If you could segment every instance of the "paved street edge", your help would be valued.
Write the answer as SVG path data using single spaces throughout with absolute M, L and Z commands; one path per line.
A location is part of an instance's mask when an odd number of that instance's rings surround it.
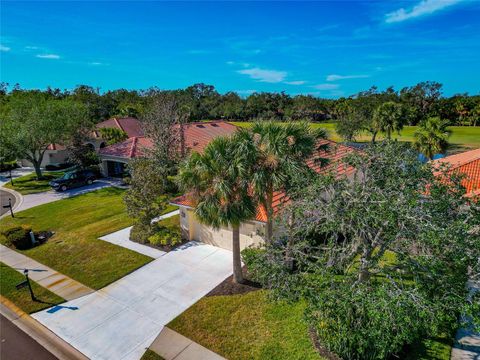
M 60 360 L 88 360 L 88 358 L 76 349 L 55 334 L 36 320 L 19 308 L 4 296 L 0 295 L 0 313 L 6 318 L 36 341 Z

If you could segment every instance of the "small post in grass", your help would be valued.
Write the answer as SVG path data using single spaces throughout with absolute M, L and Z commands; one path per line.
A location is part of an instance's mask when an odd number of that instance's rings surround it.
M 16 289 L 19 290 L 27 286 L 29 289 L 32 301 L 36 301 L 36 298 L 33 292 L 30 281 L 28 275 L 28 269 L 24 269 L 24 274 L 26 278 L 26 280 L 16 285 Z
M 11 198 L 9 198 L 8 203 L 7 205 L 3 205 L 3 208 L 9 208 L 10 212 L 12 218 L 14 218 L 14 215 L 12 207 Z

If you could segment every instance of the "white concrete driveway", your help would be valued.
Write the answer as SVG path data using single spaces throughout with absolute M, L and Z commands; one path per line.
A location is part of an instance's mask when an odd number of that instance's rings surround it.
M 166 324 L 202 297 L 232 273 L 232 255 L 230 251 L 202 243 L 190 242 L 174 251 L 166 254 L 127 276 L 94 293 L 37 313 L 32 316 L 91 359 L 133 359 L 138 360 Z

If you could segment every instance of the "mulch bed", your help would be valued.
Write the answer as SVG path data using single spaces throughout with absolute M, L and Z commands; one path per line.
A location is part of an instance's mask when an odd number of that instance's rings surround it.
M 221 283 L 207 294 L 206 297 L 212 296 L 229 295 L 244 294 L 252 291 L 256 291 L 261 290 L 261 285 L 248 279 L 248 273 L 245 266 L 242 270 L 245 281 L 243 284 L 240 284 L 233 282 L 233 275 L 230 276 Z

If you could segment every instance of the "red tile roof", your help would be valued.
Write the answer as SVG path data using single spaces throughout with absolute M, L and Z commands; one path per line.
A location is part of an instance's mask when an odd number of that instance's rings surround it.
M 219 136 L 226 136 L 234 133 L 238 128 L 233 124 L 223 121 L 210 121 L 208 122 L 204 122 L 188 123 L 183 125 L 184 131 L 185 145 L 188 150 L 201 152 L 211 140 Z
M 129 138 L 134 137 L 139 137 L 144 135 L 143 132 L 140 121 L 138 119 L 131 117 L 127 117 L 123 118 L 112 118 L 104 121 L 96 125 L 97 128 L 116 128 L 122 130 L 127 134 Z M 98 138 L 99 134 L 95 132 L 95 134 Z
M 63 145 L 59 144 L 49 144 L 47 148 L 47 150 L 64 150 L 67 148 Z
M 345 165 L 342 160 L 348 155 L 359 150 L 328 140 L 320 140 L 317 145 L 329 144 L 328 150 L 322 150 L 317 152 L 311 159 L 307 160 L 307 165 L 316 172 L 325 174 L 331 172 L 333 172 L 337 177 L 346 176 L 353 174 L 355 170 L 353 167 Z M 288 196 L 282 191 L 275 191 L 273 197 L 273 204 L 274 214 L 278 213 L 282 206 L 289 201 Z M 194 207 L 194 201 L 186 194 L 172 200 L 173 204 L 190 207 Z M 264 223 L 267 221 L 267 216 L 266 209 L 260 205 L 257 209 L 255 220 Z M 329 161 L 326 165 L 322 166 L 318 163 L 313 160 L 319 157 L 326 159 Z
M 466 189 L 467 195 L 473 195 L 480 192 L 480 148 L 473 150 L 453 155 L 440 159 L 435 160 L 433 164 L 445 164 L 449 167 L 448 172 L 453 173 L 464 174 L 465 178 L 462 180 L 462 184 Z
M 150 139 L 143 136 L 139 137 L 132 137 L 122 142 L 108 146 L 104 148 L 100 149 L 99 153 L 102 155 L 113 156 L 121 158 L 130 159 L 139 156 L 144 155 L 143 149 L 152 147 L 152 143 Z
M 222 121 L 211 121 L 207 122 L 201 122 L 184 124 L 183 127 L 186 151 L 194 151 L 201 152 L 211 140 L 219 136 L 226 136 L 232 134 L 238 129 L 235 125 Z M 128 159 L 143 154 L 141 148 L 144 147 L 151 147 L 153 142 L 144 136 L 137 136 L 116 144 L 111 145 L 100 150 L 100 154 L 120 157 Z M 131 140 L 135 138 L 136 140 Z

